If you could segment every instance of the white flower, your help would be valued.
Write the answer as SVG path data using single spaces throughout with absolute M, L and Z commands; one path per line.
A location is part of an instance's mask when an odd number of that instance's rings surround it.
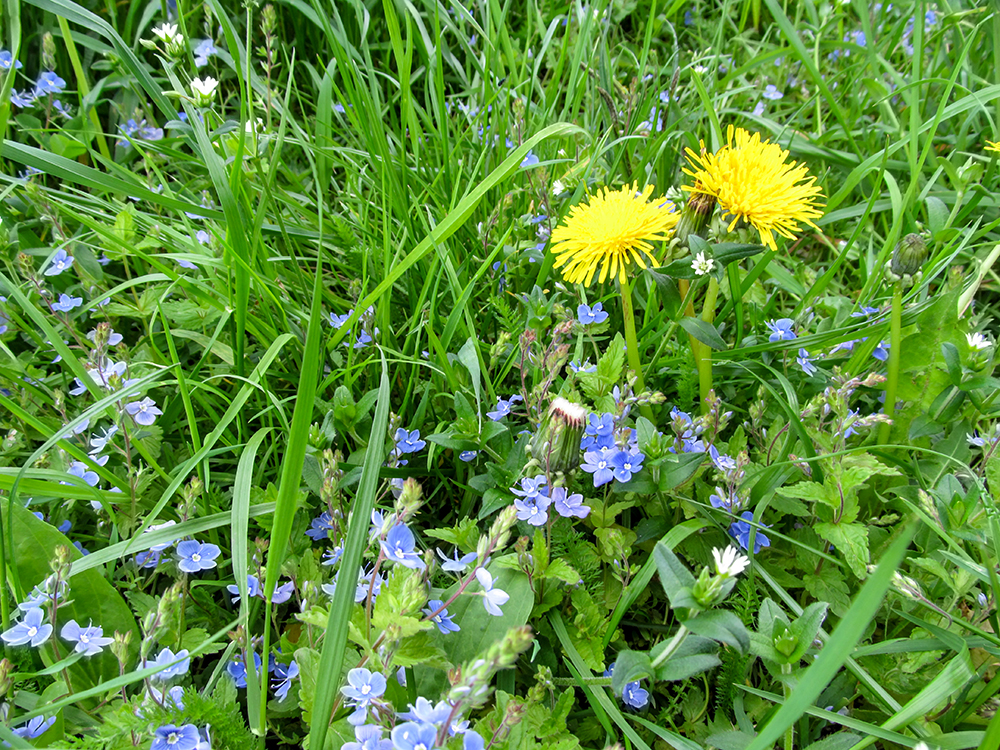
M 729 546 L 722 550 L 717 548 L 713 549 L 712 553 L 714 558 L 718 575 L 726 577 L 733 577 L 741 573 L 749 564 L 749 558 L 743 555 L 733 546 Z
M 565 191 L 565 187 L 561 180 L 556 179 L 552 185 L 552 195 L 557 196 L 561 194 Z
M 215 91 L 219 84 L 219 81 L 209 76 L 204 79 L 196 78 L 192 80 L 190 86 L 197 102 L 201 106 L 208 106 L 214 97 Z
M 989 348 L 992 344 L 981 332 L 975 332 L 977 333 L 966 334 L 968 346 L 975 351 L 980 351 Z
M 715 264 L 714 260 L 711 258 L 706 258 L 703 252 L 699 252 L 695 259 L 693 260 L 691 265 L 692 269 L 696 275 L 700 276 L 708 274 L 713 268 Z
M 169 44 L 177 38 L 178 34 L 178 26 L 174 24 L 165 23 L 160 26 L 152 28 L 152 33 L 164 43 Z
M 935 750 L 926 743 L 921 741 L 914 745 L 913 750 Z

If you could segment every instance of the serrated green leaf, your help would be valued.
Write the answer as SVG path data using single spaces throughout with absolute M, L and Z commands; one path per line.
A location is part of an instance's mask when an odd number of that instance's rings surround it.
M 815 532 L 837 547 L 854 574 L 860 579 L 867 577 L 867 567 L 869 563 L 868 528 L 860 524 L 850 523 L 837 524 L 829 523 L 817 523 L 814 527 Z

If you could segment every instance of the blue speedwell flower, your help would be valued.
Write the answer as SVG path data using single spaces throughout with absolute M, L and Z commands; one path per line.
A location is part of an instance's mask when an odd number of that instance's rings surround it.
M 50 71 L 42 73 L 36 81 L 35 90 L 36 96 L 48 94 L 58 94 L 65 90 L 66 85 L 66 81 L 53 72 Z
M 67 313 L 82 305 L 83 301 L 82 297 L 71 297 L 69 294 L 61 293 L 58 301 L 51 303 L 51 308 L 55 311 Z
M 752 524 L 753 514 L 749 511 L 744 511 L 741 515 L 741 520 L 737 520 L 730 526 L 729 533 L 739 544 L 745 550 L 749 550 L 749 541 Z M 765 536 L 760 528 L 758 528 L 755 536 L 754 547 L 754 554 L 758 554 L 761 548 L 770 546 L 770 540 Z M 764 524 L 759 525 L 763 528 L 769 528 Z
M 547 522 L 548 518 L 547 510 L 551 502 L 550 498 L 545 495 L 537 495 L 529 497 L 516 498 L 514 504 L 517 514 L 519 520 L 527 521 L 531 526 L 542 526 Z
M 149 426 L 153 424 L 157 416 L 162 415 L 163 412 L 156 406 L 156 402 L 147 396 L 140 401 L 132 402 L 125 406 L 125 411 L 134 418 L 137 424 L 145 426 Z
M 432 750 L 437 747 L 436 741 L 437 727 L 432 724 L 405 722 L 394 727 L 391 732 L 392 747 L 396 750 Z
M 86 628 L 80 627 L 74 618 L 63 624 L 59 635 L 65 640 L 75 642 L 74 650 L 87 656 L 91 656 L 100 653 L 104 647 L 113 643 L 114 639 L 109 637 L 103 637 L 103 628 L 91 625 Z
M 603 310 L 603 303 L 597 302 L 591 307 L 584 304 L 580 304 L 577 309 L 577 318 L 581 325 L 589 325 L 602 323 L 608 319 L 609 314 Z
M 524 400 L 520 395 L 515 395 L 506 400 L 498 396 L 498 401 L 494 411 L 485 413 L 487 417 L 494 421 L 498 421 L 511 413 L 513 404 Z
M 151 663 L 143 663 L 143 668 L 154 667 L 159 667 L 160 671 L 153 675 L 150 679 L 164 681 L 187 673 L 190 665 L 187 649 L 182 649 L 175 654 L 170 648 L 164 648 Z
M 551 495 L 554 507 L 557 513 L 563 517 L 571 517 L 586 518 L 590 512 L 590 507 L 583 503 L 583 498 L 582 494 L 569 494 L 565 487 L 557 487 L 552 490 Z
M 416 430 L 409 432 L 402 428 L 398 428 L 394 437 L 397 452 L 401 454 L 418 452 L 426 446 L 426 442 L 420 439 L 420 431 Z
M 52 716 L 47 719 L 42 716 L 36 716 L 25 724 L 12 730 L 14 734 L 24 739 L 34 739 L 39 737 L 55 724 L 56 717 Z
M 299 667 L 293 659 L 287 666 L 280 663 L 275 664 L 274 675 L 271 686 L 279 700 L 285 699 L 291 687 L 292 680 L 299 676 Z
M 210 543 L 200 543 L 194 540 L 186 540 L 177 544 L 176 551 L 178 555 L 178 568 L 185 573 L 194 573 L 216 567 L 215 559 L 221 554 L 220 547 Z
M 0 634 L 0 638 L 8 645 L 13 646 L 29 644 L 34 647 L 38 647 L 47 641 L 53 630 L 52 625 L 44 622 L 45 614 L 40 608 L 33 608 L 27 610 L 22 620 L 7 630 Z
M 427 608 L 422 610 L 437 627 L 442 634 L 446 634 L 459 631 L 460 627 L 453 622 L 446 608 L 443 608 L 443 601 L 434 599 L 428 601 Z
M 415 549 L 415 539 L 411 530 L 403 524 L 398 524 L 389 530 L 385 540 L 380 541 L 381 548 L 387 559 L 412 569 L 422 569 L 426 566 L 419 554 Z
M 383 728 L 376 725 L 363 725 L 355 727 L 355 737 L 357 741 L 344 743 L 341 750 L 393 750 L 393 746 L 391 740 L 382 738 Z
M 772 332 L 769 336 L 769 342 L 774 342 L 786 340 L 793 340 L 797 337 L 792 329 L 794 324 L 793 319 L 784 318 L 774 320 L 766 321 L 765 325 Z
M 0 50 L 0 69 L 9 70 L 13 67 L 14 69 L 18 69 L 22 68 L 22 63 L 14 58 L 11 52 L 7 50 Z
M 447 557 L 440 549 L 436 549 L 436 553 L 443 561 L 441 568 L 448 572 L 464 573 L 470 563 L 476 560 L 478 556 L 476 552 L 471 552 L 459 558 L 459 552 L 457 548 L 454 552 L 454 558 Z
M 813 360 L 806 349 L 800 347 L 796 362 L 807 376 L 811 376 L 817 372 L 817 367 L 813 364 Z
M 360 667 L 349 670 L 348 676 L 348 684 L 341 688 L 341 692 L 357 710 L 349 719 L 352 724 L 356 726 L 364 723 L 367 716 L 367 711 L 374 701 L 383 695 L 387 686 L 386 678 L 382 674 Z
M 610 459 L 608 452 L 600 451 L 587 451 L 584 455 L 584 461 L 581 467 L 583 470 L 594 475 L 593 479 L 595 488 L 611 482 L 614 478 L 614 474 Z
M 645 456 L 636 450 L 622 451 L 620 450 L 612 456 L 610 463 L 616 480 L 624 483 L 630 481 L 635 473 L 641 471 Z
M 69 256 L 65 249 L 59 249 L 52 258 L 49 266 L 42 273 L 47 276 L 58 276 L 65 270 L 72 267 L 74 259 L 72 256 Z
M 150 750 L 196 750 L 200 742 L 200 736 L 196 727 L 192 724 L 186 724 L 180 727 L 170 724 L 159 727 L 156 731 Z
M 509 600 L 509 594 L 499 589 L 494 588 L 492 575 L 484 568 L 480 567 L 475 572 L 476 577 L 483 589 L 484 605 L 487 612 L 494 616 L 502 616 L 502 610 L 499 608 Z

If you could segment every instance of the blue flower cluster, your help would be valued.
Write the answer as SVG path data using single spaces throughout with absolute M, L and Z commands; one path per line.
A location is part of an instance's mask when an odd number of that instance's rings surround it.
M 534 477 L 526 477 L 520 480 L 520 490 L 516 487 L 511 488 L 511 492 L 517 496 L 514 503 L 518 519 L 535 526 L 545 525 L 549 519 L 548 511 L 551 506 L 559 516 L 566 517 L 586 518 L 591 508 L 584 503 L 582 494 L 569 494 L 565 487 L 556 487 L 549 491 L 546 476 L 541 474 Z

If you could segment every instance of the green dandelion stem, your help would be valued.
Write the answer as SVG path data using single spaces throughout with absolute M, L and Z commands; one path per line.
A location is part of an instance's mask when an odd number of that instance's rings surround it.
M 706 412 L 708 408 L 707 398 L 713 386 L 712 357 L 712 349 L 702 342 L 697 342 L 697 347 L 695 355 L 699 376 L 700 398 L 702 411 Z M 709 284 L 703 306 L 702 320 L 710 324 L 714 322 L 719 286 L 717 279 L 712 275 L 709 280 Z
M 635 393 L 641 393 L 646 390 L 643 377 L 635 326 L 635 317 L 629 282 L 627 276 L 621 280 L 620 287 L 622 299 L 626 343 L 629 368 L 634 371 L 636 380 L 635 385 Z M 655 423 L 655 418 L 648 404 L 642 404 L 639 409 L 643 416 Z
M 899 372 L 901 332 L 902 294 L 902 284 L 897 282 L 895 286 L 891 310 L 890 327 L 890 342 L 889 357 L 887 367 L 887 378 L 885 394 L 884 414 L 891 420 L 894 416 Z M 886 444 L 889 440 L 891 428 L 891 423 L 884 423 L 879 426 L 878 444 Z

